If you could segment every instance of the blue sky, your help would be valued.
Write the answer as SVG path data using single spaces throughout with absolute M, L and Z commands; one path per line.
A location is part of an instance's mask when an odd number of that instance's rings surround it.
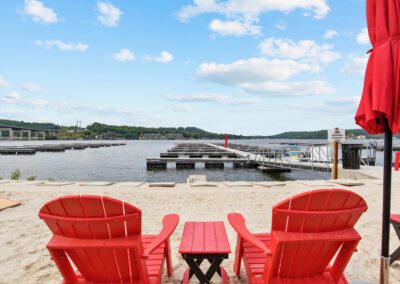
M 336 127 L 355 128 L 354 116 L 362 89 L 364 71 L 367 60 L 366 50 L 371 49 L 366 31 L 365 0 L 299 0 L 287 1 L 265 0 L 220 0 L 138 1 L 109 0 L 100 1 L 84 0 L 55 1 L 45 0 L 6 0 L 0 2 L 0 31 L 4 37 L 0 49 L 0 118 L 30 121 L 51 122 L 72 125 L 79 119 L 84 126 L 95 121 L 110 124 L 152 126 L 196 126 L 210 131 L 243 134 L 271 134 L 293 130 L 315 130 Z

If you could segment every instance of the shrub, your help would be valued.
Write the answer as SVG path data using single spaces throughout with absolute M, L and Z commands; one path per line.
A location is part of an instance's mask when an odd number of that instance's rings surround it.
M 36 180 L 37 177 L 35 176 L 31 176 L 27 178 L 28 181 L 32 181 Z
M 11 180 L 19 180 L 21 177 L 21 173 L 19 169 L 14 170 L 11 174 Z

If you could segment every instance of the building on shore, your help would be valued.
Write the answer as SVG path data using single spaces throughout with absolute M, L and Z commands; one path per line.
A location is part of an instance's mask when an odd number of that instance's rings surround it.
M 164 135 L 158 134 L 144 134 L 141 139 L 144 140 L 183 140 L 184 138 L 184 136 L 182 134 L 178 133 L 168 133 Z

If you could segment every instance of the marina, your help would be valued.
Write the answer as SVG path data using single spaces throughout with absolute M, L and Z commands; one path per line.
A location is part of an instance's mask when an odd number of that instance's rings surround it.
M 331 177 L 329 165 L 326 161 L 325 154 L 328 149 L 326 140 L 283 140 L 261 139 L 239 140 L 231 139 L 227 148 L 223 147 L 223 140 L 180 141 L 120 140 L 94 141 L 33 141 L 29 143 L 25 141 L 0 141 L 0 148 L 4 153 L 0 155 L 2 166 L 0 170 L 0 177 L 7 178 L 18 168 L 21 172 L 23 178 L 35 176 L 39 179 L 48 179 L 64 181 L 78 180 L 85 181 L 113 181 L 184 182 L 189 175 L 206 175 L 209 181 L 274 181 L 327 179 Z M 376 151 L 377 166 L 382 165 L 382 152 Z M 115 144 L 123 144 L 125 147 L 114 147 Z M 369 141 L 361 141 L 365 146 Z M 360 141 L 349 141 L 354 144 Z M 316 156 L 321 156 L 319 162 Z M 363 149 L 364 155 L 368 153 Z M 315 145 L 326 145 L 319 147 Z
M 332 169 L 333 156 L 331 147 L 329 143 L 324 143 L 304 144 L 306 143 L 272 145 L 268 147 L 231 143 L 228 147 L 220 143 L 178 143 L 175 146 L 160 154 L 160 158 L 146 158 L 147 170 L 166 170 L 169 164 L 175 164 L 175 168 L 180 170 L 202 168 L 202 163 L 206 169 L 223 169 L 230 163 L 234 169 L 243 168 L 255 168 L 263 172 L 289 172 L 292 170 L 313 171 L 330 173 Z M 373 145 L 355 144 L 351 144 L 360 150 L 361 159 L 361 163 L 366 166 L 370 166 L 375 165 L 376 155 L 376 150 Z

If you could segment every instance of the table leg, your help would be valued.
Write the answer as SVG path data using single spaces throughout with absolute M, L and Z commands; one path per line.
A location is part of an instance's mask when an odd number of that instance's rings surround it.
M 205 283 L 206 284 L 210 284 L 209 278 L 206 277 L 202 271 L 197 263 L 197 262 L 192 259 L 188 258 L 185 259 L 191 270 L 196 276 L 200 282 L 201 284 Z
M 206 278 L 208 279 L 212 279 L 212 278 L 217 271 L 219 271 L 221 263 L 223 262 L 223 259 L 221 258 L 217 258 L 212 261 L 211 265 L 207 271 L 206 274 Z
M 204 259 L 203 258 L 199 258 L 196 260 L 196 264 L 199 266 L 200 266 Z M 189 280 L 190 280 L 194 273 L 190 268 L 189 276 Z
M 222 279 L 222 284 L 228 284 L 229 282 L 229 278 L 227 274 L 227 273 L 223 267 L 221 267 L 219 271 L 219 273 Z
M 399 259 L 400 255 L 400 247 L 398 248 L 397 248 L 395 252 L 393 252 L 390 256 L 390 264 L 391 264 L 397 260 Z M 395 231 L 397 235 L 399 240 L 400 240 L 400 223 L 398 223 L 393 221 L 391 222 Z
M 185 260 L 189 267 L 185 272 L 182 281 L 183 284 L 188 284 L 192 276 L 195 275 L 201 284 L 207 284 L 211 283 L 211 280 L 216 273 L 218 273 L 222 280 L 222 283 L 224 284 L 228 283 L 228 277 L 226 272 L 221 266 L 223 260 L 227 258 L 227 255 L 222 255 L 218 254 L 212 255 L 198 255 L 196 256 L 192 255 L 188 255 L 182 254 L 184 260 Z M 206 260 L 211 264 L 205 272 L 200 267 L 204 260 Z

